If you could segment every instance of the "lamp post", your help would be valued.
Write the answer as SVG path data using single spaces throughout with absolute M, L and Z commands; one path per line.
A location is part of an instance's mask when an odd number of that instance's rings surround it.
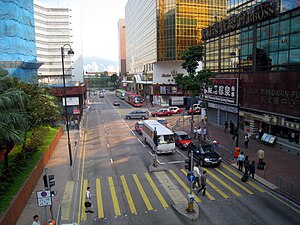
M 66 88 L 65 76 L 64 65 L 64 49 L 67 45 L 69 48 L 68 55 L 73 55 L 74 53 L 74 52 L 69 44 L 65 44 L 65 45 L 61 47 L 61 51 L 62 65 L 63 79 L 64 97 L 65 105 L 64 103 L 65 113 L 66 124 L 67 132 L 68 144 L 69 156 L 70 162 L 70 166 L 72 166 L 72 155 L 70 139 L 69 128 L 69 122 L 67 109 L 67 105 Z
M 239 104 L 240 90 L 239 92 L 240 88 L 240 82 L 241 68 L 241 64 L 240 49 L 238 48 L 237 47 L 238 51 L 237 53 L 234 51 L 229 54 L 233 56 L 238 56 L 238 74 L 237 91 L 237 124 L 236 141 L 236 146 L 234 147 L 238 148 L 239 146 L 239 130 L 240 124 L 239 113 L 240 109 Z

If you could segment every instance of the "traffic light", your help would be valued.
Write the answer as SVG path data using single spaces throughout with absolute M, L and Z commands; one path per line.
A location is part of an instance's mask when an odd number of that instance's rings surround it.
M 191 165 L 192 163 L 191 158 L 189 158 L 185 160 L 185 169 L 188 169 L 186 170 L 191 171 Z
M 55 175 L 46 175 L 46 173 L 43 177 L 44 185 L 46 188 L 51 189 L 51 187 L 55 185 L 54 176 Z

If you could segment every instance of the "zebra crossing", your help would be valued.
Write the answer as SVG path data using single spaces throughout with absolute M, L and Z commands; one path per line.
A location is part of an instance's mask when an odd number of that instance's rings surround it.
M 151 174 L 147 172 L 132 174 L 125 174 L 118 176 L 112 176 L 97 178 L 94 180 L 89 180 L 85 179 L 83 182 L 82 193 L 80 204 L 81 211 L 80 216 L 80 221 L 87 221 L 87 214 L 84 207 L 85 197 L 85 190 L 89 185 L 94 192 L 93 200 L 95 216 L 99 219 L 115 218 L 129 214 L 136 215 L 134 214 L 147 213 L 152 211 L 167 210 L 171 205 L 178 204 L 187 204 L 187 195 L 190 191 L 189 184 L 186 177 L 187 172 L 183 169 L 168 169 L 170 170 L 158 171 Z M 218 168 L 206 168 L 208 176 L 207 181 L 207 192 L 206 196 L 200 196 L 193 192 L 195 198 L 195 202 L 200 204 L 203 202 L 207 203 L 221 199 L 224 200 L 231 198 L 238 198 L 245 195 L 249 196 L 264 192 L 265 190 L 250 180 L 246 183 L 240 182 L 241 174 L 227 165 L 223 164 Z

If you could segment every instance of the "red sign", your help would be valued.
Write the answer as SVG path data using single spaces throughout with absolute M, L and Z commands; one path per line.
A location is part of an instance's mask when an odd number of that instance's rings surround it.
M 80 110 L 78 109 L 73 109 L 73 114 L 80 114 Z

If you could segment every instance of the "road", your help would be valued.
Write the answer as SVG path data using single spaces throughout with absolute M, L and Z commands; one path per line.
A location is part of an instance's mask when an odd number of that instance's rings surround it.
M 187 204 L 187 196 L 189 192 L 189 185 L 184 168 L 184 161 L 187 155 L 186 151 L 178 149 L 174 154 L 158 155 L 158 161 L 164 170 L 155 172 L 149 172 L 149 166 L 153 161 L 153 152 L 143 141 L 140 135 L 133 131 L 136 120 L 124 120 L 124 114 L 133 110 L 131 106 L 119 99 L 121 106 L 115 107 L 111 104 L 116 98 L 112 92 L 105 92 L 105 98 L 100 99 L 97 95 L 91 96 L 89 109 L 84 122 L 82 140 L 75 179 L 66 185 L 75 185 L 72 199 L 66 200 L 72 204 L 61 203 L 65 206 L 70 206 L 63 208 L 63 223 L 77 222 L 79 224 L 116 224 L 121 225 L 130 224 L 159 224 L 170 225 L 193 224 L 209 225 L 216 224 L 270 224 L 274 225 L 289 224 L 299 224 L 300 218 L 300 208 L 287 200 L 275 194 L 270 190 L 253 181 L 243 183 L 240 179 L 242 175 L 232 167 L 223 163 L 217 168 L 204 168 L 208 173 L 208 187 L 206 196 L 196 195 L 195 200 L 199 207 L 199 220 L 191 221 L 174 210 L 173 206 L 179 204 Z M 93 207 L 94 213 L 86 213 L 83 204 L 85 200 L 85 192 L 87 185 L 91 187 Z M 180 115 L 168 117 L 167 119 L 170 124 L 174 124 Z

